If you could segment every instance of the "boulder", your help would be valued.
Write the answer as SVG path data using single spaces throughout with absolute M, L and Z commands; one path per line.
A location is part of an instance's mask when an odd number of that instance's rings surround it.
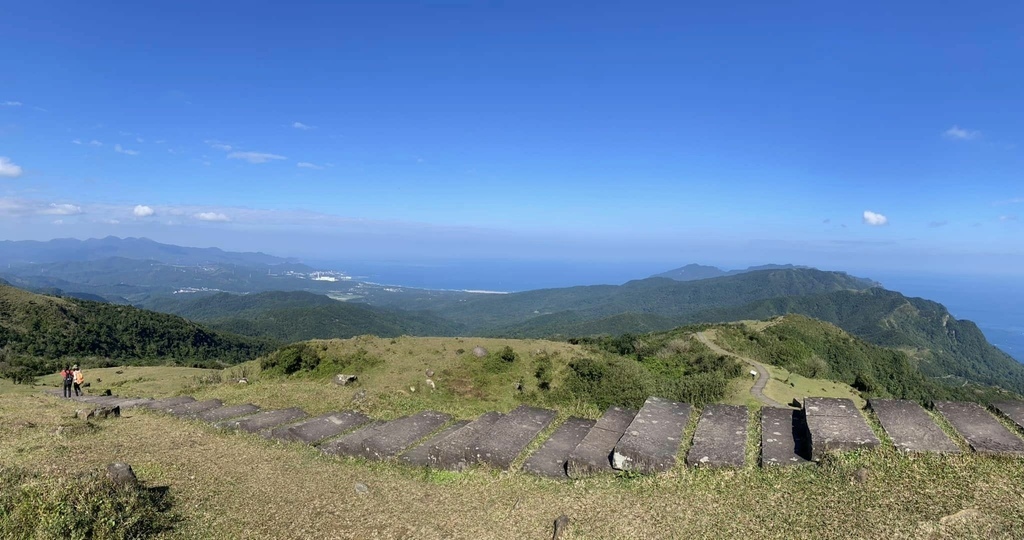
M 111 481 L 118 485 L 122 485 L 133 486 L 137 484 L 137 478 L 131 466 L 125 463 L 115 462 L 117 463 L 112 463 L 107 466 L 107 474 Z
M 333 380 L 336 385 L 345 386 L 354 383 L 359 379 L 356 375 L 341 374 L 337 374 Z
M 482 346 L 475 346 L 472 351 L 475 357 L 480 358 L 486 357 L 488 355 L 488 351 Z
M 84 409 L 76 411 L 76 416 L 82 420 L 87 420 L 99 418 L 120 417 L 120 406 L 114 406 L 112 407 L 99 407 L 92 409 Z

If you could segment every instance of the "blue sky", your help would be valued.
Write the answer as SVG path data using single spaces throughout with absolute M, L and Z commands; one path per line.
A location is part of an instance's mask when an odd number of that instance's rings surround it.
M 328 259 L 488 258 L 605 261 L 627 258 L 676 265 L 697 262 L 731 266 L 785 261 L 858 271 L 938 271 L 1024 275 L 1024 40 L 1019 31 L 1024 5 L 1014 1 L 985 4 L 766 2 L 720 4 L 563 2 L 287 2 L 137 2 L 101 2 L 8 3 L 0 22 L 0 236 L 11 240 L 116 235 Z

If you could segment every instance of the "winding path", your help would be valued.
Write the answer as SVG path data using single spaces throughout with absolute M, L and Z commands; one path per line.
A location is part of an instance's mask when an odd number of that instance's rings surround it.
M 722 348 L 715 343 L 706 335 L 706 331 L 701 331 L 696 334 L 698 339 L 715 353 L 720 355 L 731 356 L 739 359 L 756 369 L 758 376 L 757 380 L 750 390 L 751 394 L 763 404 L 768 406 L 775 407 L 789 408 L 788 406 L 779 403 L 764 395 L 763 391 L 766 386 L 770 376 L 769 372 L 763 364 L 752 359 L 733 353 Z

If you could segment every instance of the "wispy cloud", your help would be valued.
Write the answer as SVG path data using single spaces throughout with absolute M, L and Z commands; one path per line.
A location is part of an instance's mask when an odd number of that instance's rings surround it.
M 998 218 L 1002 222 L 1018 221 L 1018 216 L 1015 214 L 1011 215 L 1003 215 Z
M 880 226 L 888 224 L 888 218 L 884 215 L 866 209 L 863 213 L 863 223 L 872 226 Z
M 218 150 L 228 152 L 234 148 L 232 146 L 215 140 L 205 140 L 204 142 L 212 148 Z
M 141 144 L 145 142 L 143 138 L 139 137 L 136 137 L 136 142 Z
M 265 163 L 276 160 L 286 160 L 286 157 L 274 154 L 257 152 L 233 152 L 227 155 L 228 159 L 238 159 L 248 161 L 249 163 L 258 164 Z
M 99 141 L 94 139 L 89 142 L 89 145 L 97 147 L 103 146 L 103 143 Z
M 822 221 L 822 224 L 829 224 L 831 223 L 831 219 L 829 218 L 827 218 Z
M 60 203 L 62 204 L 52 203 L 46 208 L 39 213 L 49 215 L 77 215 L 83 213 L 80 206 L 72 204 Z
M 13 107 L 18 107 L 23 106 L 23 103 L 18 101 L 4 101 L 3 103 L 2 101 L 2 106 Z
M 82 143 L 83 142 L 79 139 L 73 139 L 71 142 L 76 145 L 81 145 Z
M 119 144 L 115 144 L 114 150 L 119 153 L 130 155 L 138 155 L 139 151 L 124 148 Z
M 937 228 L 942 227 L 948 225 L 949 221 L 933 221 L 929 222 L 928 227 L 933 228 Z
M 1016 204 L 1024 203 L 1024 197 L 1017 197 L 1009 199 L 995 202 L 992 205 L 996 206 Z
M 976 130 L 970 130 L 962 128 L 956 125 L 955 125 L 942 133 L 947 138 L 953 140 L 971 140 L 979 138 L 981 136 L 981 132 Z
M 315 129 L 315 126 L 313 126 L 307 125 L 301 122 L 296 121 L 291 124 L 291 127 L 302 130 L 308 130 Z
M 231 221 L 229 217 L 223 213 L 213 212 L 201 212 L 193 215 L 194 218 L 201 221 L 216 222 L 226 222 Z
M 134 216 L 139 217 L 146 217 L 155 215 L 155 211 L 152 207 L 145 205 L 136 205 L 133 210 Z
M 297 167 L 301 168 L 305 168 L 317 170 L 323 170 L 325 167 L 317 165 L 312 163 L 306 162 L 298 162 Z
M 21 176 L 23 172 L 23 168 L 14 163 L 7 157 L 0 156 L 0 178 L 17 178 Z

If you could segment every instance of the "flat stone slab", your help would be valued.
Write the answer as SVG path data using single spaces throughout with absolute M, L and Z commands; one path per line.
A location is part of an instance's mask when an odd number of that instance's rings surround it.
M 196 418 L 208 422 L 216 422 L 253 414 L 260 410 L 259 406 L 252 404 L 242 404 L 244 405 L 225 406 L 201 412 L 196 415 Z
M 444 441 L 469 424 L 469 420 L 462 420 L 451 424 L 432 437 L 428 439 L 424 442 L 411 448 L 399 456 L 399 460 L 409 465 L 418 466 L 427 466 L 431 465 L 430 454 L 431 449 L 440 443 Z
M 368 459 L 377 460 L 383 460 L 395 457 L 403 451 L 440 428 L 450 421 L 452 417 L 447 414 L 428 410 L 387 422 L 372 435 L 363 440 L 359 454 Z
M 499 469 L 510 469 L 514 461 L 523 451 L 557 416 L 556 411 L 525 405 L 521 405 L 495 421 L 490 429 L 480 435 L 467 449 L 466 459 L 468 463 L 477 462 L 484 463 Z
M 374 435 L 389 422 L 381 421 L 373 421 L 353 432 L 321 445 L 321 451 L 327 454 L 349 456 L 354 456 L 361 455 L 362 447 L 365 440 Z
M 141 407 L 150 402 L 153 401 L 151 398 L 132 398 L 134 399 L 129 399 L 121 404 L 120 407 L 123 409 L 129 409 L 139 407 Z
M 870 399 L 869 405 L 898 450 L 909 453 L 929 452 L 940 453 L 959 453 L 959 448 L 918 403 L 906 400 L 884 399 Z
M 656 397 L 649 397 L 615 446 L 612 457 L 612 467 L 621 470 L 633 470 L 648 473 L 667 471 L 674 467 L 684 431 L 689 420 L 692 408 L 687 404 Z
M 636 415 L 638 411 L 617 407 L 610 407 L 590 430 L 579 444 L 568 456 L 566 466 L 568 476 L 575 478 L 597 473 L 612 471 L 611 456 L 615 446 Z
M 804 400 L 804 410 L 810 436 L 811 459 L 818 462 L 826 453 L 836 451 L 847 451 L 865 448 L 874 448 L 880 445 L 879 439 L 870 428 L 852 400 L 841 398 L 813 398 L 809 397 Z
M 693 438 L 693 444 L 687 455 L 686 461 L 688 465 L 698 467 L 742 467 L 745 462 L 745 453 L 749 420 L 749 414 L 746 406 L 711 404 L 704 407 Z
M 275 427 L 267 434 L 271 438 L 289 441 L 297 441 L 312 445 L 318 442 L 364 425 L 372 421 L 369 417 L 359 411 L 343 411 L 322 415 L 297 424 Z
M 218 408 L 223 406 L 223 402 L 218 399 L 210 399 L 212 400 L 198 401 L 175 406 L 167 409 L 167 413 L 180 418 L 194 417 L 202 412 Z
M 772 407 L 763 407 L 761 411 L 762 438 L 761 443 L 761 467 L 772 466 L 785 466 L 807 464 L 811 463 L 805 456 L 809 455 L 806 424 L 801 411 Z
M 1019 428 L 1024 429 L 1024 402 L 1020 401 L 1004 401 L 993 403 L 993 405 L 1000 413 L 1008 418 L 1018 426 Z
M 523 470 L 528 473 L 550 478 L 561 479 L 567 478 L 566 465 L 569 455 L 582 441 L 595 424 L 594 420 L 575 417 L 570 417 L 560 426 L 556 430 L 541 447 L 527 459 L 523 466 Z
M 989 454 L 1024 455 L 1024 441 L 1008 429 L 983 407 L 977 403 L 961 402 L 937 401 L 935 407 L 968 443 L 975 452 Z
M 152 410 L 161 410 L 180 405 L 197 401 L 192 396 L 179 396 L 175 397 L 154 400 L 146 404 L 140 405 L 140 408 L 146 408 Z
M 429 464 L 435 467 L 450 470 L 462 470 L 470 463 L 467 453 L 468 448 L 476 443 L 477 439 L 491 428 L 503 415 L 493 411 L 484 414 L 470 422 L 457 433 L 437 442 L 429 451 Z
M 264 411 L 238 419 L 223 422 L 217 425 L 228 429 L 237 429 L 251 433 L 255 433 L 305 418 L 308 416 L 302 409 L 296 408 L 287 408 L 287 409 Z

